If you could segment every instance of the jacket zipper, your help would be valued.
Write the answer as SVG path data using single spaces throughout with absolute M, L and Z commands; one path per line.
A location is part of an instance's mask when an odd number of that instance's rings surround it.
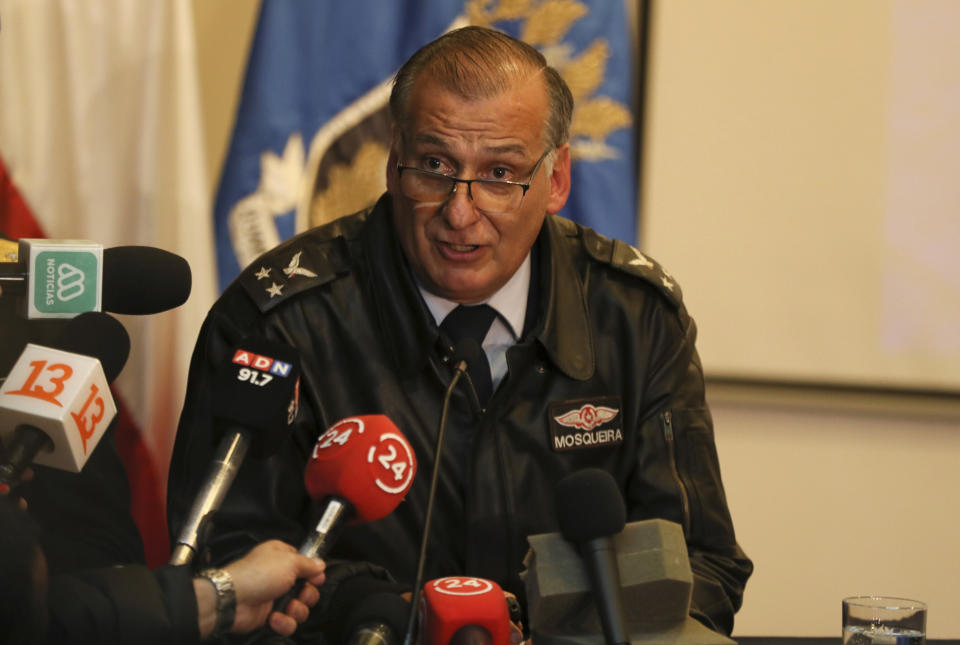
M 662 429 L 667 447 L 671 470 L 674 479 L 680 492 L 683 515 L 683 526 L 684 534 L 689 536 L 690 524 L 690 510 L 688 493 L 681 477 L 677 463 L 677 457 L 675 443 L 675 435 L 672 423 L 672 412 L 668 410 L 661 414 Z

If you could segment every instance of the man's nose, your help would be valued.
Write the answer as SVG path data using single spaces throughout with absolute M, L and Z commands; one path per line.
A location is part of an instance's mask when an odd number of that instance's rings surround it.
M 479 217 L 479 213 L 475 207 L 474 203 L 470 196 L 470 188 L 469 184 L 457 182 L 454 187 L 444 206 L 444 215 L 451 228 L 458 229 L 466 228 L 473 224 Z

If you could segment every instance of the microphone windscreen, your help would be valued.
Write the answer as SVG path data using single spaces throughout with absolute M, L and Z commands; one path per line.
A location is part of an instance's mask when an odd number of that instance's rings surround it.
M 384 415 L 363 415 L 344 419 L 336 423 L 320 436 L 305 469 L 304 483 L 311 498 L 318 501 L 328 497 L 338 497 L 349 501 L 353 507 L 352 523 L 368 522 L 380 519 L 391 513 L 401 502 L 412 485 L 417 465 L 414 451 L 407 440 L 391 420 Z
M 232 355 L 226 355 L 215 368 L 215 378 L 212 396 L 212 413 L 219 427 L 234 428 L 238 426 L 251 432 L 251 452 L 260 459 L 273 454 L 283 442 L 297 412 L 299 389 L 299 355 L 293 347 L 261 337 L 247 336 L 234 349 Z
M 159 313 L 182 305 L 189 297 L 192 279 L 189 265 L 185 259 L 178 255 L 158 248 L 147 246 L 119 246 L 103 250 L 103 261 L 102 308 L 107 311 L 121 314 L 144 315 Z
M 597 468 L 587 468 L 575 472 L 563 478 L 556 487 L 556 504 L 559 524 L 564 537 L 574 543 L 581 543 L 601 537 L 606 537 L 617 534 L 624 528 L 626 520 L 626 510 L 622 495 L 612 475 L 607 471 Z
M 130 338 L 122 323 L 108 314 L 101 312 L 85 312 L 71 319 L 66 323 L 52 347 L 65 351 L 99 359 L 108 383 L 114 381 L 124 367 L 130 353 Z
M 410 610 L 410 603 L 397 593 L 379 591 L 364 597 L 349 615 L 346 621 L 346 635 L 352 635 L 358 630 L 368 625 L 379 624 L 387 626 L 394 634 L 398 643 L 405 631 Z

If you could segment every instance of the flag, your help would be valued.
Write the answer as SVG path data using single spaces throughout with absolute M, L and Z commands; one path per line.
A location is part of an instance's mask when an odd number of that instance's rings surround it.
M 451 28 L 473 24 L 496 27 L 537 47 L 566 80 L 577 101 L 572 126 L 573 190 L 562 214 L 610 236 L 635 244 L 637 204 L 636 110 L 632 104 L 638 72 L 632 46 L 632 27 L 624 2 L 610 0 L 434 0 L 326 2 L 306 3 L 265 0 L 262 4 L 233 133 L 214 207 L 219 285 L 223 290 L 251 260 L 294 234 L 370 205 L 385 189 L 385 165 L 390 143 L 390 119 L 387 109 L 391 80 L 398 68 L 418 48 Z
M 188 0 L 131 3 L 125 0 L 0 0 L 0 224 L 7 237 L 36 236 L 89 239 L 107 246 L 138 244 L 160 247 L 185 257 L 191 266 L 193 283 L 190 300 L 176 310 L 153 316 L 121 317 L 132 339 L 130 357 L 114 388 L 125 409 L 116 437 L 131 480 L 134 514 L 143 535 L 149 563 L 159 564 L 169 556 L 164 505 L 166 473 L 186 383 L 186 370 L 200 324 L 215 295 L 213 249 L 191 10 Z

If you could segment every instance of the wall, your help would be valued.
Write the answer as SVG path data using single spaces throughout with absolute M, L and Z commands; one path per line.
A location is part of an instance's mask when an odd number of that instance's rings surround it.
M 242 85 L 249 48 L 260 6 L 260 0 L 194 0 L 193 7 L 197 44 L 198 74 L 200 79 L 204 127 L 206 135 L 207 167 L 214 194 L 219 183 L 221 168 L 226 155 L 234 123 L 234 116 Z
M 895 0 L 715 0 L 654 2 L 642 203 L 642 246 L 675 274 L 701 330 L 700 346 L 707 374 L 766 379 L 856 383 L 880 373 L 861 350 L 858 336 L 877 337 L 883 324 L 884 240 L 892 167 L 889 119 L 895 82 L 893 37 L 899 12 L 951 8 L 943 2 L 901 3 Z M 840 601 L 843 596 L 875 593 L 918 598 L 929 603 L 928 635 L 936 639 L 960 637 L 957 542 L 960 535 L 960 407 L 957 398 L 853 393 L 846 390 L 721 386 L 708 386 L 727 492 L 741 543 L 757 565 L 736 624 L 735 635 L 840 635 Z M 960 363 L 949 347 L 930 357 L 957 383 Z M 895 371 L 870 385 L 918 384 L 913 375 Z M 936 67 L 917 70 L 938 83 Z M 928 24 L 931 41 L 940 34 L 940 25 Z M 918 201 L 913 225 L 924 224 Z M 941 321 L 925 311 L 921 323 Z M 951 211 L 948 225 L 955 226 L 957 209 Z M 918 118 L 905 126 L 922 130 Z M 957 82 L 942 73 L 938 82 Z

